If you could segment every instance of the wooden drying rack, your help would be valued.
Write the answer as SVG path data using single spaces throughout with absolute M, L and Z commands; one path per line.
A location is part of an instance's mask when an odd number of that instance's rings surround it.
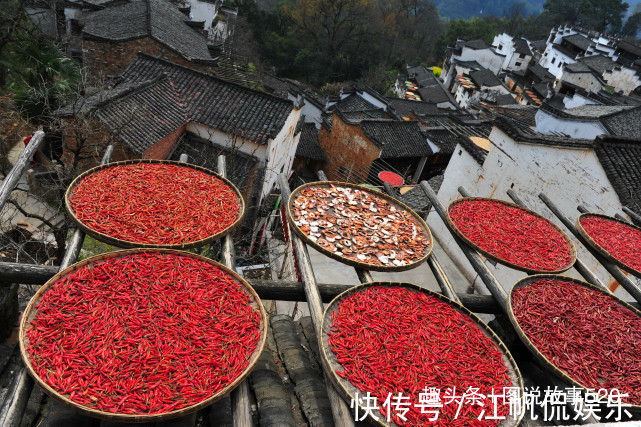
M 446 209 L 430 186 L 424 181 L 419 184 L 436 212 L 446 225 L 455 241 L 487 288 L 489 295 L 475 295 L 456 292 L 433 251 L 426 262 L 436 279 L 443 295 L 461 304 L 473 312 L 504 315 L 508 310 L 508 297 L 505 289 L 487 267 L 482 256 L 461 241 L 448 225 Z M 323 313 L 323 303 L 330 301 L 351 286 L 317 282 L 306 245 L 297 234 L 289 232 L 301 275 L 301 282 L 265 280 L 248 280 L 262 299 L 293 301 L 307 301 L 313 324 L 320 338 Z M 80 229 L 76 229 L 68 244 L 60 267 L 13 263 L 0 263 L 0 275 L 5 283 L 20 283 L 43 284 L 56 273 L 72 264 L 76 261 L 84 240 L 84 234 Z M 564 225 L 595 257 L 637 302 L 634 306 L 638 308 L 641 301 L 641 289 L 615 265 L 595 251 L 585 242 L 572 223 L 546 195 L 542 193 L 538 196 Z M 23 368 L 15 377 L 0 413 L 0 425 L 7 425 L 19 420 L 34 383 Z M 17 162 L 0 186 L 0 210 L 4 206 L 19 178 L 25 170 L 29 160 L 44 138 L 44 132 L 36 132 Z M 252 426 L 248 384 L 245 380 L 231 395 L 234 426 Z M 339 426 L 353 426 L 354 422 L 351 411 L 327 379 L 326 384 L 335 423 Z M 527 371 L 526 385 L 535 384 L 566 387 L 564 383 L 544 369 L 531 361 L 520 367 Z M 233 238 L 227 234 L 222 243 L 222 263 L 231 269 L 235 269 L 235 260 Z M 573 267 L 588 282 L 603 289 L 608 289 L 596 275 L 589 270 L 578 256 Z M 286 175 L 280 174 L 278 179 L 282 200 L 286 203 L 291 192 Z M 370 271 L 354 268 L 361 283 L 373 282 Z M 516 204 L 528 208 L 513 190 L 508 190 L 507 194 Z M 225 157 L 219 156 L 217 165 L 219 173 L 225 177 Z M 108 163 L 114 148 L 109 145 L 101 163 Z M 389 196 L 397 197 L 396 191 L 386 182 L 383 187 Z M 464 187 L 459 187 L 459 193 L 465 197 L 471 197 Z M 323 181 L 328 180 L 324 172 L 320 171 L 317 177 Z M 623 207 L 624 212 L 636 218 L 635 213 Z M 187 156 L 183 154 L 180 161 L 187 161 Z M 580 205 L 577 209 L 581 212 L 586 210 Z M 529 420 L 525 419 L 521 425 L 527 425 Z M 289 227 L 285 221 L 282 227 Z

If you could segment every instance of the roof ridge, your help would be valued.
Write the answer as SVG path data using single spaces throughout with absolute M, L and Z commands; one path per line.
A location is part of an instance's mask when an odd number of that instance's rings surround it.
M 166 59 L 157 57 L 143 52 L 138 52 L 137 57 L 146 57 L 154 61 L 164 63 L 172 67 L 184 70 L 193 74 L 219 81 L 227 85 L 231 85 L 244 91 L 260 95 L 261 96 L 288 103 L 293 105 L 293 101 L 289 100 L 255 89 L 247 87 L 231 81 L 190 68 L 183 65 L 172 62 Z
M 93 106 L 92 111 L 103 107 L 110 103 L 128 96 L 145 89 L 156 84 L 165 79 L 169 79 L 167 75 L 163 74 L 154 78 L 138 83 L 127 89 L 113 96 L 103 100 Z

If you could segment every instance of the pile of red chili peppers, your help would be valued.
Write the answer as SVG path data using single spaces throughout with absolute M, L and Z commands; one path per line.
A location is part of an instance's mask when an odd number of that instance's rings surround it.
M 415 406 L 419 401 L 419 394 L 427 388 L 438 388 L 442 393 L 455 386 L 458 393 L 464 393 L 470 386 L 486 396 L 491 392 L 499 394 L 512 385 L 502 354 L 498 347 L 471 319 L 435 297 L 401 287 L 375 286 L 350 294 L 343 299 L 332 315 L 332 324 L 329 334 L 329 345 L 345 372 L 337 371 L 338 375 L 347 379 L 364 394 L 369 392 L 376 397 L 381 413 L 386 414 L 387 409 L 381 406 L 389 394 L 409 396 L 412 404 L 404 422 L 397 415 L 392 418 L 397 424 L 411 426 L 434 425 L 481 426 L 498 424 L 497 420 L 477 419 L 483 410 L 491 413 L 492 403 L 488 397 L 483 406 L 463 405 L 460 414 L 456 417 L 457 405 L 443 405 L 435 423 L 428 422 L 432 415 L 422 414 L 420 408 Z M 507 416 L 510 409 L 500 401 L 496 415 Z
M 450 206 L 449 215 L 452 221 L 459 231 L 468 239 L 483 250 L 504 261 L 527 268 L 542 271 L 555 271 L 567 268 L 572 260 L 572 254 L 571 247 L 560 232 L 547 220 L 533 215 L 522 209 L 505 205 L 499 202 L 484 200 L 466 200 Z
M 586 215 L 580 218 L 580 224 L 587 233 L 594 241 L 611 255 L 619 260 L 624 264 L 637 271 L 641 271 L 641 231 L 637 229 L 616 221 L 597 216 Z
M 70 202 L 77 218 L 92 230 L 129 242 L 164 245 L 188 243 L 207 238 L 224 230 L 233 224 L 241 214 L 238 196 L 234 190 L 223 181 L 207 173 L 179 165 L 148 163 L 138 163 L 105 168 L 82 179 L 70 195 Z
M 165 413 L 201 402 L 233 382 L 249 364 L 249 359 L 260 341 L 261 314 L 251 305 L 251 297 L 234 278 L 211 264 L 185 255 L 154 253 L 143 253 L 109 258 L 83 267 L 60 279 L 42 297 L 37 306 L 37 313 L 26 333 L 26 350 L 37 375 L 60 394 L 79 404 L 105 412 L 124 414 L 154 414 Z
M 581 385 L 598 390 L 617 388 L 620 392 L 630 394 L 623 401 L 637 405 L 641 404 L 641 318 L 609 296 L 578 284 L 559 280 L 542 279 L 515 290 L 512 296 L 512 309 L 521 328 L 533 344 L 550 362 Z

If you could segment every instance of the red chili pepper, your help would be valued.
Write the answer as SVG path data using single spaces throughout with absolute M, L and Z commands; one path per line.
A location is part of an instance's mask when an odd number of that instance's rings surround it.
M 242 373 L 260 340 L 260 314 L 251 305 L 250 296 L 235 279 L 208 263 L 185 255 L 152 253 L 142 253 L 105 259 L 83 267 L 57 281 L 43 296 L 37 306 L 37 313 L 26 333 L 27 350 L 37 375 L 53 388 L 73 401 L 106 412 L 141 414 L 158 414 L 196 404 L 221 390 Z M 224 334 L 219 328 L 220 324 L 229 326 Z M 156 285 L 153 291 L 150 282 Z
M 584 387 L 598 389 L 618 388 L 621 393 L 628 393 L 630 397 L 622 399 L 628 403 L 641 405 L 641 318 L 609 296 L 597 291 L 575 283 L 558 280 L 541 279 L 514 290 L 512 297 L 512 308 L 519 325 L 536 348 L 554 365 Z
M 347 379 L 364 394 L 368 392 L 377 397 L 379 408 L 384 415 L 387 410 L 381 406 L 389 394 L 409 396 L 412 404 L 405 423 L 396 415 L 393 420 L 400 425 L 416 426 L 431 425 L 497 425 L 500 420 L 476 420 L 484 407 L 465 404 L 456 418 L 457 405 L 443 405 L 436 423 L 429 423 L 430 414 L 421 414 L 418 395 L 426 388 L 439 388 L 443 394 L 451 386 L 464 393 L 469 387 L 478 388 L 480 393 L 487 395 L 491 392 L 501 394 L 505 387 L 511 387 L 512 383 L 498 346 L 468 317 L 435 297 L 401 287 L 387 287 L 379 286 L 365 289 L 347 296 L 339 304 L 333 318 L 328 343 L 344 370 L 335 372 L 341 377 Z M 510 409 L 499 400 L 497 415 L 507 416 Z M 491 398 L 484 400 L 485 408 L 492 407 Z
M 587 215 L 580 218 L 580 224 L 590 237 L 600 246 L 614 257 L 635 270 L 641 271 L 641 231 L 620 222 L 597 216 L 591 216 Z
M 197 241 L 218 233 L 232 225 L 240 216 L 240 206 L 237 193 L 221 179 L 197 170 L 179 165 L 152 163 L 137 163 L 106 168 L 83 178 L 74 189 L 70 197 L 70 203 L 78 219 L 93 230 L 125 241 L 152 244 L 177 244 Z
M 449 213 L 450 218 L 458 230 L 472 242 L 483 250 L 503 260 L 526 268 L 543 271 L 555 271 L 568 267 L 572 259 L 572 252 L 571 247 L 560 232 L 548 220 L 536 216 L 523 209 L 506 205 L 497 201 L 483 200 L 465 200 L 451 206 Z

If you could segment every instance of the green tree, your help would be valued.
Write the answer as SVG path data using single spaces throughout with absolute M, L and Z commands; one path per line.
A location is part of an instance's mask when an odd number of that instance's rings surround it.
M 544 9 L 553 15 L 557 16 L 561 22 L 580 25 L 599 31 L 605 31 L 618 32 L 621 28 L 623 17 L 629 6 L 628 3 L 619 0 L 547 0 L 544 5 Z

